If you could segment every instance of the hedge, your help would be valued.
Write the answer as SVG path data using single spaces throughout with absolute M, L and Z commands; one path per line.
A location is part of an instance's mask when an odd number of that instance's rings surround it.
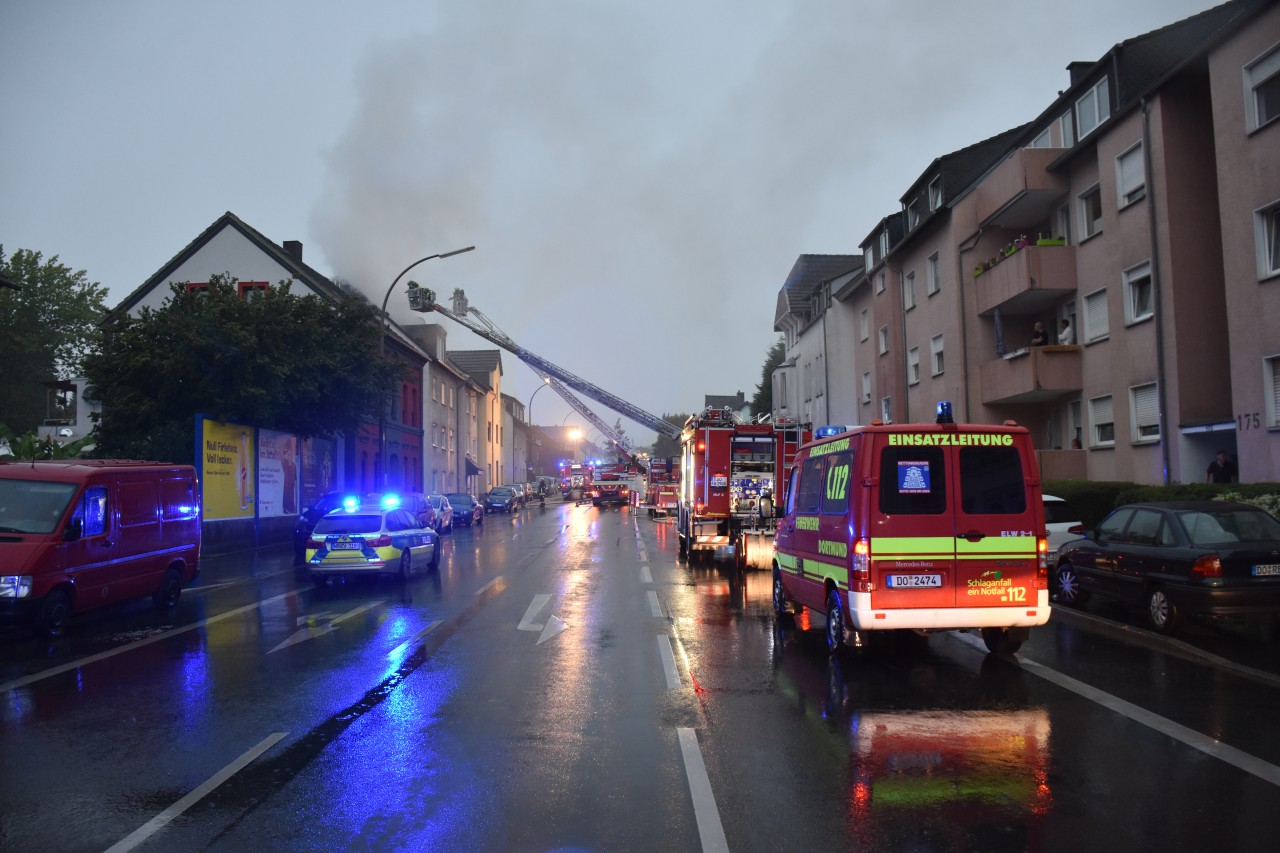
M 1182 483 L 1165 486 L 1147 486 L 1126 482 L 1065 480 L 1044 482 L 1043 492 L 1065 499 L 1077 511 L 1083 524 L 1089 528 L 1094 527 L 1115 507 L 1128 503 L 1158 501 L 1219 499 L 1236 500 L 1258 506 L 1275 515 L 1280 514 L 1280 483 L 1217 484 L 1201 483 Z

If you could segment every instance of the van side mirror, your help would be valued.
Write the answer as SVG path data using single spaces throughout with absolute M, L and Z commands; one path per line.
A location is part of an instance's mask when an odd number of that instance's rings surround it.
M 76 517 L 70 520 L 63 534 L 63 539 L 69 542 L 78 540 L 83 534 L 83 529 L 84 523 L 82 518 Z

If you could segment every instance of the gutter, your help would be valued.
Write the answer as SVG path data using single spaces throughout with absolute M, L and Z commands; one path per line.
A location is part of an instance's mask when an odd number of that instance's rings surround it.
M 1156 359 L 1157 373 L 1157 396 L 1161 435 L 1160 441 L 1163 482 L 1166 486 L 1170 484 L 1170 454 L 1169 445 L 1171 437 L 1169 427 L 1165 359 L 1164 328 L 1162 305 L 1162 294 L 1157 235 L 1157 217 L 1151 161 L 1150 132 L 1150 104 L 1145 95 L 1140 102 L 1142 117 L 1142 140 L 1144 160 L 1144 179 L 1146 183 L 1146 199 L 1148 206 L 1149 233 L 1151 246 L 1151 272 L 1157 353 Z

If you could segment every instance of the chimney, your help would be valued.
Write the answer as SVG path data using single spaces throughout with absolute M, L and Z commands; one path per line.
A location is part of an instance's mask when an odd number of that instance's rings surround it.
M 1095 62 L 1085 61 L 1075 61 L 1066 66 L 1069 73 L 1070 86 L 1074 86 L 1083 79 L 1096 64 Z
M 301 241 L 291 240 L 285 240 L 282 244 L 284 251 L 300 264 L 303 259 L 303 245 Z

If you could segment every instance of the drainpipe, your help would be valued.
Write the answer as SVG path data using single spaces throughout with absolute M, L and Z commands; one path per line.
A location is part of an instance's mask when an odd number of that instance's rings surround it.
M 910 395 L 910 379 L 907 366 L 906 357 L 908 349 L 906 327 L 905 288 L 905 278 L 901 269 L 890 268 L 886 262 L 885 269 L 897 273 L 899 277 L 899 303 L 901 343 L 903 348 L 901 352 L 901 370 L 904 382 L 903 386 L 902 405 L 903 414 L 902 423 L 911 423 L 909 393 Z
M 1141 99 L 1142 124 L 1142 139 L 1144 159 L 1144 171 L 1151 249 L 1151 271 L 1157 354 L 1156 360 L 1158 391 L 1158 406 L 1161 430 L 1160 442 L 1163 478 L 1163 485 L 1170 485 L 1170 455 L 1169 444 L 1172 437 L 1169 427 L 1165 362 L 1164 329 L 1162 309 L 1161 283 L 1157 234 L 1157 216 L 1152 176 L 1150 134 L 1150 105 L 1146 97 Z
M 822 321 L 822 327 L 824 378 L 824 423 L 832 423 L 832 418 L 830 412 L 830 396 L 831 390 L 829 380 L 829 360 L 827 342 L 826 316 L 830 306 L 830 302 L 828 298 L 828 306 L 823 310 Z
M 962 416 L 962 422 L 971 422 L 970 400 L 969 358 L 967 348 L 967 316 L 965 308 L 964 266 L 963 255 L 975 248 L 986 228 L 981 227 L 958 245 L 957 264 L 961 337 L 961 355 L 964 410 Z

